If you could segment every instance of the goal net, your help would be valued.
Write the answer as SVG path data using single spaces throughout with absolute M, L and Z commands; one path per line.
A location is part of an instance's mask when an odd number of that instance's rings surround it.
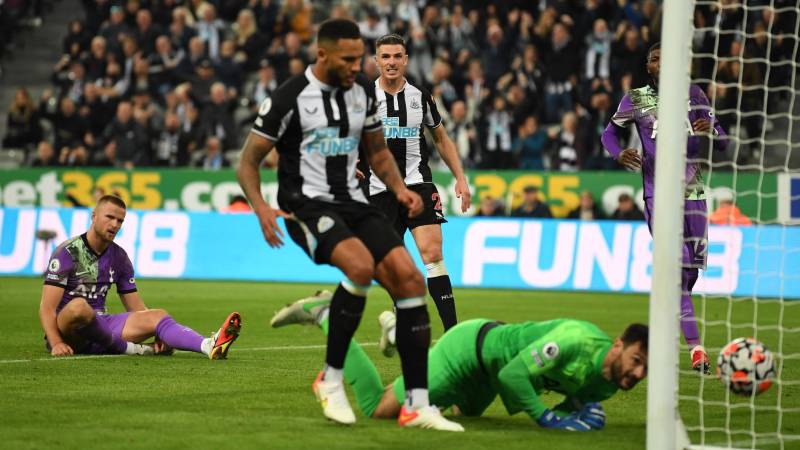
M 677 436 L 676 448 L 800 449 L 800 225 L 800 129 L 799 66 L 800 0 L 699 0 L 688 3 L 694 7 L 688 37 L 663 27 L 661 44 L 667 39 L 687 39 L 690 61 L 683 73 L 708 96 L 713 112 L 727 134 L 727 147 L 720 151 L 713 143 L 723 139 L 715 135 L 705 141 L 699 155 L 687 155 L 688 163 L 697 163 L 701 169 L 709 223 L 706 266 L 692 292 L 699 334 L 711 361 L 711 374 L 703 376 L 691 368 L 685 338 L 675 339 L 680 347 L 676 390 L 678 414 L 690 443 Z M 759 395 L 736 395 L 717 379 L 717 359 L 721 349 L 738 337 L 752 337 L 763 343 L 775 357 L 775 377 L 771 387 Z M 661 89 L 661 97 L 671 94 Z M 686 111 L 679 120 L 686 121 Z

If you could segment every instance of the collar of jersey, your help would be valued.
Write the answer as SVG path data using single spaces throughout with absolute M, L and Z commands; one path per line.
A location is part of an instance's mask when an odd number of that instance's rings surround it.
M 88 241 L 87 237 L 87 233 L 83 233 L 80 237 L 88 251 L 98 259 L 108 250 L 108 246 L 102 253 L 99 254 L 92 248 Z
M 323 82 L 317 78 L 314 74 L 312 68 L 316 65 L 309 65 L 306 69 L 305 74 L 307 78 L 310 82 L 318 87 L 323 90 L 328 91 L 333 91 L 336 87 Z
M 394 94 L 389 94 L 395 96 L 396 95 L 405 90 L 405 88 L 409 85 L 408 81 L 404 76 L 403 79 L 403 87 Z M 375 82 L 376 86 L 376 88 L 385 93 L 387 92 L 382 88 L 382 87 L 380 83 L 380 77 L 378 77 Z

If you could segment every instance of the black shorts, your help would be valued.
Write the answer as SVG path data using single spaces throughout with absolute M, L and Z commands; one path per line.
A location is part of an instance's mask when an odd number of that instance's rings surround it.
M 317 263 L 330 264 L 332 252 L 338 243 L 354 236 L 361 240 L 370 252 L 376 265 L 395 247 L 403 246 L 403 242 L 391 227 L 384 214 L 372 205 L 355 201 L 338 203 L 315 200 L 308 200 L 298 209 L 293 212 L 293 219 L 286 219 L 286 228 L 291 238 Z
M 397 233 L 401 238 L 405 233 L 406 229 L 413 229 L 420 226 L 445 223 L 448 221 L 444 217 L 441 202 L 438 191 L 433 183 L 423 183 L 408 186 L 409 189 L 417 193 L 422 197 L 423 205 L 423 211 L 417 216 L 413 218 L 409 218 L 407 208 L 400 204 L 397 200 L 395 194 L 388 190 L 369 197 L 369 201 L 385 214 Z

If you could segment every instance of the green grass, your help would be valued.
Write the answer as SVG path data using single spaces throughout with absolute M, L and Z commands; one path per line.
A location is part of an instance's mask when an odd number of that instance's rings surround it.
M 604 432 L 580 434 L 542 430 L 523 414 L 508 416 L 498 399 L 482 418 L 458 418 L 468 433 L 452 434 L 398 428 L 393 421 L 370 420 L 359 415 L 358 424 L 348 429 L 325 421 L 309 387 L 324 358 L 323 335 L 316 327 L 290 327 L 274 330 L 267 326 L 274 310 L 323 286 L 288 284 L 140 280 L 139 288 L 148 306 L 167 309 L 178 321 L 205 333 L 214 330 L 231 309 L 243 314 L 244 331 L 225 361 L 211 361 L 192 353 L 179 353 L 171 357 L 124 357 L 51 359 L 44 349 L 37 311 L 42 281 L 28 278 L 0 278 L 0 297 L 4 319 L 0 334 L 4 351 L 0 361 L 0 377 L 2 381 L 0 447 L 17 449 L 124 448 L 160 449 L 179 448 L 472 448 L 641 449 L 645 447 L 646 381 L 630 392 L 622 392 L 603 404 L 609 417 Z M 477 290 L 456 290 L 459 318 L 487 317 L 507 321 L 538 320 L 569 317 L 593 321 L 613 337 L 629 323 L 647 320 L 647 302 L 644 296 L 583 293 Z M 382 358 L 374 344 L 379 336 L 376 315 L 391 304 L 384 290 L 373 290 L 356 340 L 373 345 L 364 347 L 387 383 L 399 373 L 399 360 Z M 800 408 L 800 385 L 772 389 L 754 400 L 759 407 L 775 406 L 780 392 L 783 407 Z M 760 433 L 777 432 L 776 412 L 756 413 L 755 430 Z M 710 377 L 702 383 L 704 400 L 725 400 L 725 388 Z M 725 426 L 726 409 L 708 406 L 703 416 L 705 426 Z M 732 409 L 730 420 L 734 427 L 750 430 L 751 408 Z M 729 303 L 711 299 L 705 303 L 708 318 L 725 319 Z M 683 400 L 680 410 L 687 425 L 699 425 L 698 404 Z M 728 339 L 724 326 L 707 329 L 708 348 L 717 349 Z M 800 413 L 784 414 L 781 433 L 800 435 Z M 778 309 L 775 304 L 758 307 L 758 324 L 776 324 Z M 697 375 L 681 375 L 681 394 L 697 394 L 701 383 Z M 744 301 L 732 309 L 735 319 L 744 323 L 753 323 L 753 308 Z M 800 380 L 797 359 L 784 361 L 783 379 Z M 800 352 L 797 335 L 786 334 L 783 350 L 785 354 Z M 800 316 L 787 307 L 784 317 L 785 327 L 800 327 Z M 777 332 L 766 332 L 758 335 L 772 349 L 777 345 Z M 758 440 L 758 448 L 781 448 L 773 439 Z M 725 442 L 725 434 L 706 434 L 706 442 Z M 442 334 L 433 308 L 434 338 Z M 747 436 L 733 436 L 743 447 L 751 447 Z M 559 395 L 547 394 L 544 401 L 555 404 Z M 751 330 L 739 329 L 732 336 L 751 335 Z M 111 311 L 120 311 L 119 301 L 111 300 Z M 731 399 L 736 405 L 748 404 L 750 399 Z M 798 441 L 787 443 L 784 448 L 799 448 Z M 691 433 L 696 443 L 702 436 Z

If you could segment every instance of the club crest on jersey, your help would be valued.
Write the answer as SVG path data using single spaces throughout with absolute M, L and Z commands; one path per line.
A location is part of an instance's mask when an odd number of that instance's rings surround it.
M 60 268 L 60 263 L 58 259 L 57 258 L 53 258 L 50 262 L 48 266 L 48 270 L 51 272 L 57 272 Z
M 357 150 L 359 139 L 352 137 L 339 138 L 339 127 L 326 127 L 312 130 L 307 135 L 310 139 L 306 147 L 308 153 L 312 153 L 317 152 L 326 157 L 333 156 L 346 155 Z
M 416 98 L 414 98 L 410 100 L 409 107 L 412 109 L 418 109 L 421 107 L 419 103 Z
M 366 110 L 365 109 L 364 105 L 360 102 L 356 102 L 352 107 L 352 112 L 357 114 L 361 113 Z
M 551 342 L 544 345 L 542 349 L 544 358 L 550 360 L 552 360 L 558 357 L 560 351 L 558 346 L 555 342 Z
M 332 228 L 334 224 L 334 220 L 328 216 L 321 216 L 318 220 L 317 225 L 317 229 L 320 234 L 322 234 L 326 232 Z
M 419 128 L 415 127 L 404 127 L 399 125 L 399 117 L 382 117 L 384 136 L 385 139 L 402 139 L 415 138 L 419 137 Z

